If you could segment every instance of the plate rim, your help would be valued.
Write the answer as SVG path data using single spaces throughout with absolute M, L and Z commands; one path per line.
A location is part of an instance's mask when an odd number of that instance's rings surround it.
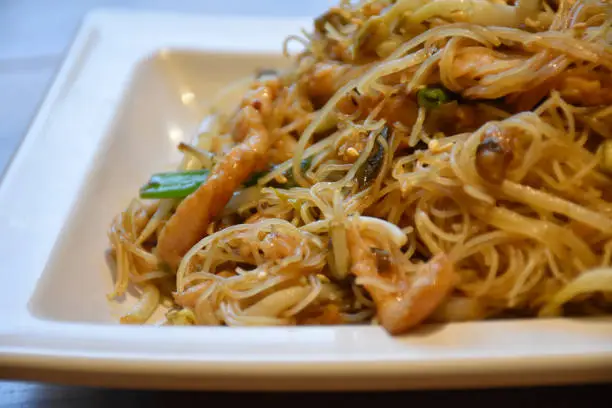
M 491 355 L 478 357 L 470 356 L 446 360 L 416 359 L 402 359 L 394 362 L 391 354 L 374 354 L 361 359 L 349 354 L 327 360 L 302 356 L 292 359 L 285 355 L 279 360 L 236 359 L 222 358 L 171 361 L 146 354 L 131 357 L 115 352 L 102 353 L 79 356 L 57 347 L 44 348 L 39 345 L 20 346 L 24 335 L 47 336 L 47 330 L 60 330 L 54 335 L 80 333 L 84 325 L 45 321 L 10 319 L 0 313 L 0 323 L 4 319 L 9 325 L 0 329 L 0 378 L 29 378 L 52 381 L 63 372 L 66 383 L 89 381 L 76 374 L 87 372 L 104 379 L 104 384 L 118 386 L 123 384 L 112 379 L 113 374 L 122 373 L 122 381 L 130 377 L 132 385 L 139 375 L 148 374 L 152 382 L 140 384 L 145 387 L 149 384 L 171 388 L 186 388 L 178 381 L 161 385 L 153 377 L 171 373 L 177 378 L 193 375 L 200 383 L 188 386 L 204 389 L 251 389 L 250 385 L 257 384 L 257 388 L 284 389 L 385 389 L 472 387 L 499 385 L 529 385 L 549 383 L 569 383 L 579 381 L 612 381 L 612 326 L 608 320 L 580 326 L 600 335 L 611 334 L 610 347 L 602 344 L 589 350 L 576 349 L 573 353 L 550 354 L 534 353 L 516 357 Z M 190 15 L 171 12 L 128 11 L 116 8 L 98 8 L 87 14 L 65 55 L 58 71 L 25 135 L 0 178 L 0 204 L 6 199 L 5 181 L 20 177 L 14 173 L 30 153 L 32 142 L 44 135 L 44 130 L 67 87 L 73 79 L 70 75 L 79 75 L 78 66 L 88 51 L 88 42 L 94 37 L 103 42 L 108 30 L 143 24 L 147 26 L 161 22 L 167 25 L 200 22 L 209 22 L 254 25 L 272 21 L 287 26 L 309 21 L 302 18 L 266 18 Z M 142 59 L 164 49 L 164 44 L 151 48 L 151 44 L 145 41 L 136 47 L 139 51 L 130 59 L 125 57 L 123 62 L 133 68 Z M 186 49 L 196 51 L 218 51 L 219 47 L 203 48 L 194 39 L 184 42 Z M 242 50 L 246 52 L 277 52 L 281 44 L 265 44 L 258 50 Z M 563 322 L 551 321 L 551 327 L 564 326 Z M 127 334 L 129 328 L 109 327 Z M 234 378 L 241 379 L 240 383 L 232 384 L 228 380 Z M 92 332 L 99 333 L 105 330 L 99 326 Z M 373 328 L 359 328 L 360 333 L 367 329 L 373 334 Z M 0 218 L 0 225 L 7 225 L 6 219 Z M 117 90 L 121 90 L 120 79 L 117 80 Z M 351 328 L 334 329 L 350 332 Z M 342 381 L 352 377 L 356 382 Z M 534 377 L 533 373 L 540 373 L 540 379 Z M 238 53 L 240 47 L 230 50 Z M 66 202 L 70 208 L 75 202 Z M 296 329 L 297 333 L 309 329 Z M 266 329 L 270 334 L 276 329 Z M 435 378 L 445 378 L 436 383 Z M 575 373 L 567 373 L 571 368 Z M 390 379 L 391 385 L 384 382 Z

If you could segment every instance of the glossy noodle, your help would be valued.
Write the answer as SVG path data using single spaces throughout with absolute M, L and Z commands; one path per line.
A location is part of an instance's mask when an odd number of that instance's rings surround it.
M 612 312 L 612 46 L 612 8 L 607 2 L 590 0 L 459 1 L 455 0 L 342 1 L 317 19 L 303 37 L 289 36 L 303 45 L 287 70 L 255 72 L 240 102 L 229 112 L 218 111 L 209 118 L 210 126 L 191 143 L 178 146 L 185 157 L 176 172 L 155 173 L 128 207 L 115 218 L 108 233 L 117 269 L 113 298 L 123 295 L 130 283 L 142 289 L 141 301 L 121 322 L 145 323 L 160 305 L 170 305 L 164 325 L 302 325 L 376 323 L 395 335 L 427 323 L 513 317 L 590 316 Z

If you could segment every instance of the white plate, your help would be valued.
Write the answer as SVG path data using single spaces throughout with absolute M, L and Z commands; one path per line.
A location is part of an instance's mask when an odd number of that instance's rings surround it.
M 111 218 L 126 205 L 149 174 L 171 165 L 179 159 L 175 146 L 178 141 L 190 139 L 203 116 L 203 107 L 212 93 L 230 81 L 252 73 L 257 68 L 285 63 L 279 53 L 284 37 L 312 24 L 306 20 L 231 19 L 105 11 L 89 15 L 39 113 L 0 186 L 0 288 L 0 376 L 82 384 L 139 387 L 223 389 L 386 389 L 538 384 L 612 380 L 612 319 L 572 320 L 568 319 L 495 321 L 428 327 L 399 339 L 374 326 L 250 328 L 135 327 L 118 325 L 117 318 L 130 302 L 111 304 L 104 296 L 111 291 L 112 279 L 105 264 L 106 230 Z

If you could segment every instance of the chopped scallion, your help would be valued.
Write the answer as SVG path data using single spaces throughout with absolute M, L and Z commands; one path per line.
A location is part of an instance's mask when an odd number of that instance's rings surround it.
M 417 92 L 417 99 L 419 106 L 427 108 L 434 108 L 438 107 L 443 104 L 449 102 L 453 100 L 452 96 L 450 92 L 442 88 L 438 87 L 427 87 L 422 89 Z

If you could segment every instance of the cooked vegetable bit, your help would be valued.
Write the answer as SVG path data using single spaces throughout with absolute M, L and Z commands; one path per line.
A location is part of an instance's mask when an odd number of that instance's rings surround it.
M 356 178 L 358 186 L 360 190 L 366 188 L 376 179 L 382 168 L 384 161 L 384 148 L 380 140 L 381 137 L 388 141 L 389 135 L 389 131 L 388 127 L 385 127 L 377 138 L 374 146 L 368 158 L 356 172 Z
M 146 199 L 181 198 L 186 197 L 193 192 L 208 178 L 209 170 L 206 169 L 199 170 L 168 172 L 154 174 L 150 179 L 149 182 L 140 189 L 140 198 Z
M 451 93 L 443 88 L 437 87 L 427 87 L 422 89 L 417 92 L 417 99 L 419 106 L 427 108 L 436 108 L 446 103 L 450 102 L 454 99 Z

